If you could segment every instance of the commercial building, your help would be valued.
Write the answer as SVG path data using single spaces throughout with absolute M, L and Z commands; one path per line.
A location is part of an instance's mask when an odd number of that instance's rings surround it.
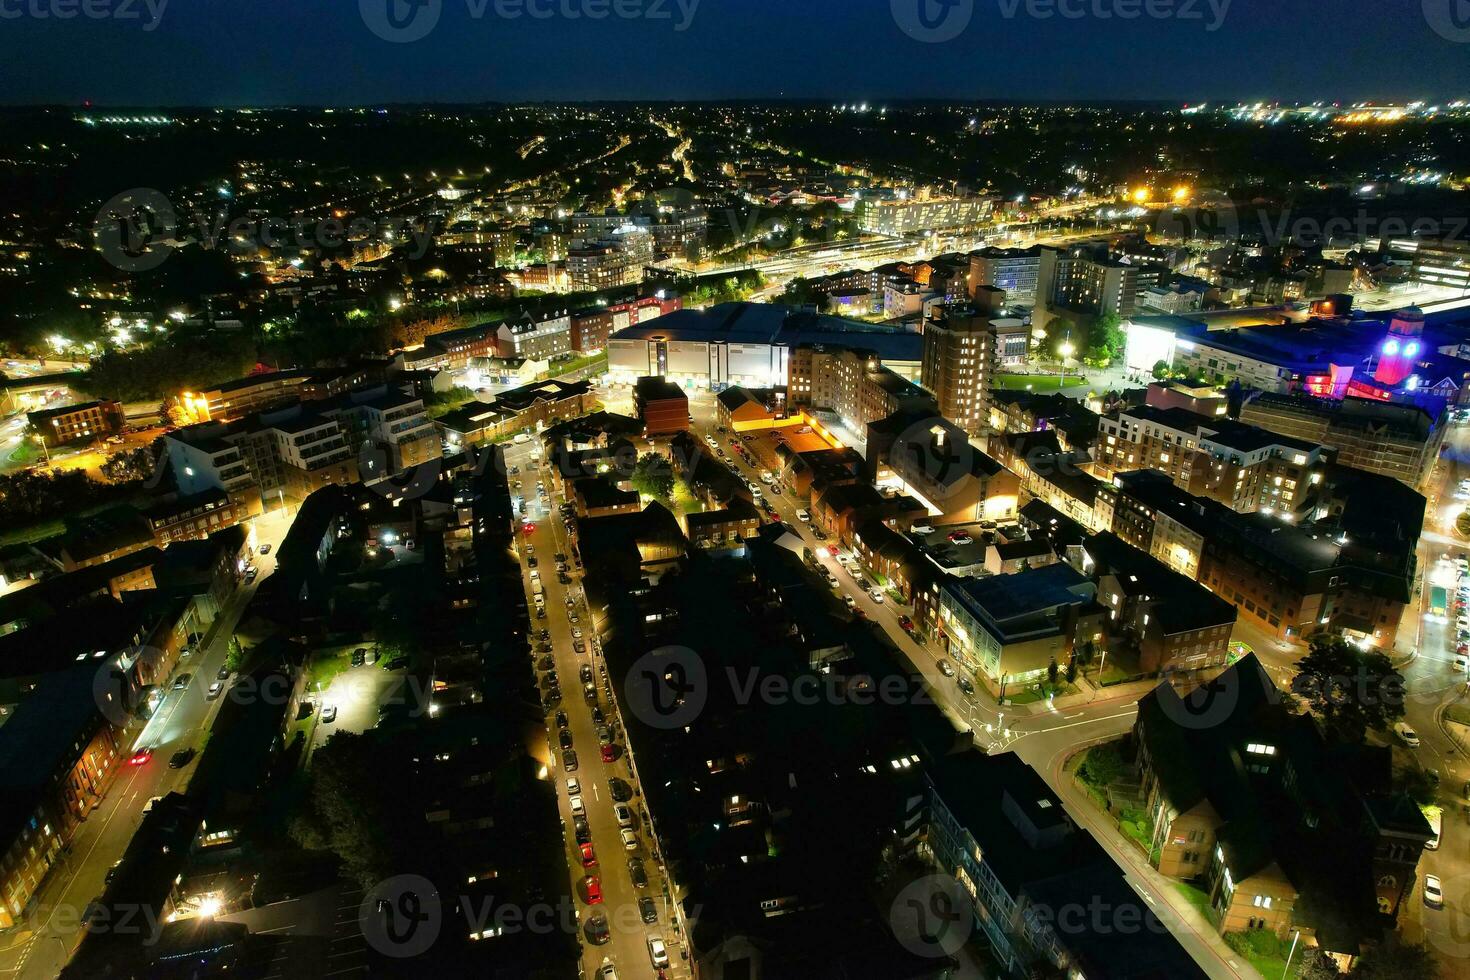
M 643 421 L 647 435 L 664 435 L 688 430 L 690 426 L 688 396 L 680 386 L 657 376 L 644 376 L 636 382 L 633 389 L 633 400 L 636 417 Z
M 1444 443 L 1447 426 L 1441 403 L 1405 404 L 1362 398 L 1327 399 L 1305 394 L 1286 395 L 1265 392 L 1242 405 L 1240 421 L 1286 436 L 1334 448 L 1338 463 L 1378 474 L 1391 476 L 1416 489 L 1425 486 Z
M 1140 700 L 1133 735 L 1136 771 L 1152 837 L 1145 850 L 1161 874 L 1195 882 L 1204 891 L 1212 920 L 1222 933 L 1262 930 L 1330 954 L 1345 971 L 1365 948 L 1392 932 L 1417 880 L 1419 859 L 1433 832 L 1418 806 L 1405 795 L 1391 791 L 1392 758 L 1389 748 L 1329 744 L 1312 715 L 1293 713 L 1253 653 L 1186 699 L 1166 682 Z M 1190 705 L 1209 704 L 1209 725 Z
M 1412 279 L 1420 284 L 1438 286 L 1448 289 L 1460 291 L 1462 295 L 1470 291 L 1470 247 L 1463 238 L 1428 240 L 1408 238 L 1390 240 L 1383 244 L 1388 251 L 1411 256 Z
M 1103 610 L 1095 601 L 1097 586 L 1069 565 L 1055 564 L 1018 573 L 974 579 L 947 579 L 939 584 L 937 636 L 941 646 L 966 675 L 976 678 L 998 697 L 1014 694 L 1045 679 L 1052 663 L 1065 668 L 1078 639 L 1095 642 L 1102 638 Z
M 924 340 L 915 333 L 767 304 L 727 303 L 704 310 L 678 310 L 650 324 L 631 326 L 612 335 L 608 342 L 608 370 L 612 383 L 630 385 L 644 375 L 664 376 L 689 388 L 722 389 L 730 385 L 763 388 L 787 387 L 793 391 L 810 380 L 791 374 L 796 350 L 804 346 L 843 347 L 875 352 L 885 367 L 910 380 L 918 378 Z
M 100 400 L 30 412 L 26 416 L 30 430 L 38 437 L 48 450 L 70 445 L 95 441 L 120 433 L 127 422 L 121 403 L 109 400 Z
M 935 397 L 941 414 L 969 433 L 976 434 L 983 431 L 989 416 L 988 394 L 993 378 L 999 367 L 999 348 L 996 328 L 989 317 L 970 304 L 939 307 L 925 323 L 923 335 L 923 363 L 920 381 Z
M 1034 247 L 1023 249 L 988 247 L 969 254 L 970 264 L 968 279 L 968 299 L 975 300 L 979 290 L 986 287 L 1003 290 L 1012 301 L 1030 304 L 1035 301 L 1040 267 L 1040 248 Z
M 664 314 L 680 309 L 682 304 L 678 297 L 663 299 L 656 297 L 644 297 L 624 303 L 586 308 L 570 313 L 570 347 L 576 353 L 587 354 L 604 350 L 611 335 L 630 326 L 648 322 Z
M 788 397 L 792 407 L 807 406 L 831 411 L 837 415 L 849 430 L 860 433 L 869 422 L 886 417 L 901 409 L 926 407 L 935 411 L 932 396 L 910 380 L 883 366 L 879 353 L 855 348 L 816 345 L 798 347 L 791 358 Z

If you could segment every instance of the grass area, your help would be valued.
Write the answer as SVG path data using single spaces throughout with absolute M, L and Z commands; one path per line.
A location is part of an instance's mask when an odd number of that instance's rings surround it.
M 1280 939 L 1274 934 L 1264 930 L 1226 933 L 1223 938 L 1234 951 L 1243 957 L 1265 978 L 1301 977 L 1301 965 L 1306 957 L 1292 959 L 1291 972 L 1287 974 L 1287 959 L 1290 949 L 1290 941 Z
M 691 488 L 684 480 L 676 478 L 674 487 L 673 500 L 673 509 L 677 517 L 678 516 L 701 512 L 705 509 L 703 504 L 694 494 Z
M 542 379 L 553 378 L 580 370 L 584 368 L 590 368 L 600 365 L 605 367 L 607 360 L 606 351 L 598 354 L 557 362 L 552 364 L 549 371 L 540 376 Z
M 1121 810 L 1119 826 L 1123 833 L 1137 842 L 1147 851 L 1151 846 L 1153 831 L 1152 824 L 1146 811 L 1127 808 Z
M 1210 916 L 1209 902 L 1208 895 L 1201 889 L 1191 884 L 1184 882 L 1175 882 L 1174 885 L 1177 891 L 1184 897 L 1186 901 L 1208 920 Z
M 1010 703 L 1014 705 L 1023 705 L 1036 703 L 1046 699 L 1049 693 L 1055 693 L 1058 697 L 1078 693 L 1075 685 L 1069 684 L 1060 679 L 1054 689 L 1049 684 L 1043 684 L 1040 689 L 1028 685 L 1024 690 L 1016 691 L 1008 690 L 1006 696 Z
M 1066 377 L 1064 386 L 1062 377 L 1058 375 L 1001 374 L 994 377 L 991 387 L 998 390 L 1028 390 L 1045 392 L 1084 387 L 1088 387 L 1089 382 L 1080 376 L 1070 374 Z
M 21 467 L 32 465 L 39 459 L 41 455 L 39 450 L 29 439 L 20 442 L 7 458 L 8 462 L 14 466 Z
M 1445 710 L 1445 716 L 1447 720 L 1460 724 L 1470 726 L 1470 706 L 1458 703 L 1454 703 L 1447 706 Z
M 330 648 L 314 651 L 309 662 L 310 679 L 308 683 L 308 691 L 319 691 L 326 690 L 337 676 L 351 668 L 351 656 L 356 647 Z

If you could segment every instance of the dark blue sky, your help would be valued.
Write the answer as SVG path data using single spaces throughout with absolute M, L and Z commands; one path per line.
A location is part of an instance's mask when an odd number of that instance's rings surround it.
M 0 0 L 0 103 L 203 104 L 364 104 L 435 101 L 786 97 L 873 101 L 894 98 L 1248 100 L 1439 100 L 1470 95 L 1470 0 L 696 0 L 657 0 L 168 0 L 154 29 L 145 31 L 160 0 Z M 391 3 L 408 33 L 439 19 L 427 36 L 408 43 L 389 43 L 370 30 L 369 20 L 390 32 L 384 10 Z M 51 16 L 72 6 L 129 13 L 136 19 Z M 567 18 L 560 10 L 593 11 L 609 10 L 607 19 Z M 615 16 L 656 8 L 663 18 Z M 948 40 L 916 41 L 899 23 L 917 33 Z M 533 19 L 526 6 L 553 16 Z

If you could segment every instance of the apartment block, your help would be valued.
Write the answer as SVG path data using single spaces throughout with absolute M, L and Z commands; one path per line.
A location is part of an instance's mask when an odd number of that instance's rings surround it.
M 986 287 L 1004 290 L 1006 296 L 1017 302 L 1030 303 L 1035 302 L 1041 258 L 1039 248 L 1011 249 L 988 247 L 971 253 L 968 280 L 969 298 L 974 301 L 978 290 Z
M 570 332 L 571 322 L 570 314 L 564 311 L 539 317 L 525 314 L 500 324 L 495 331 L 495 352 L 497 356 L 509 360 L 549 361 L 570 353 L 572 349 Z
M 29 429 L 42 441 L 48 450 L 70 445 L 95 441 L 117 434 L 123 430 L 126 420 L 122 405 L 117 401 L 99 400 L 27 413 Z
M 195 392 L 184 392 L 180 397 L 187 414 L 196 421 L 211 421 L 228 422 L 240 419 L 250 414 L 300 398 L 299 388 L 311 379 L 312 372 L 304 370 L 287 370 L 254 374 Z
M 921 382 L 935 397 L 941 414 L 967 432 L 974 434 L 982 432 L 988 419 L 988 394 L 993 377 L 999 366 L 999 352 L 996 331 L 989 317 L 970 305 L 950 305 L 937 308 L 924 324 Z
M 1443 411 L 1412 403 L 1393 403 L 1354 397 L 1338 399 L 1319 398 L 1304 394 L 1288 395 L 1266 392 L 1243 404 L 1240 421 L 1286 436 L 1333 447 L 1339 464 L 1393 477 L 1414 488 L 1424 488 L 1442 447 L 1447 427 Z

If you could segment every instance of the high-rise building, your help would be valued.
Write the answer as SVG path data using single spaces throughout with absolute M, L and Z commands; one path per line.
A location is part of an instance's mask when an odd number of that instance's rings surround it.
M 976 229 L 989 220 L 995 204 L 995 197 L 969 197 L 965 198 L 944 198 L 889 200 L 866 198 L 859 201 L 855 209 L 858 225 L 863 231 L 899 237 L 923 231 Z
M 988 388 L 998 367 L 998 349 L 995 327 L 986 315 L 969 304 L 952 304 L 936 308 L 932 316 L 925 321 L 921 384 L 935 395 L 941 414 L 972 435 L 979 432 L 985 427 L 988 414 Z
M 1008 297 L 1018 302 L 1028 303 L 1035 300 L 1042 253 L 1038 247 L 1023 249 L 1007 249 L 988 247 L 970 254 L 969 299 L 976 299 L 976 291 L 983 287 L 991 287 L 1004 290 Z

